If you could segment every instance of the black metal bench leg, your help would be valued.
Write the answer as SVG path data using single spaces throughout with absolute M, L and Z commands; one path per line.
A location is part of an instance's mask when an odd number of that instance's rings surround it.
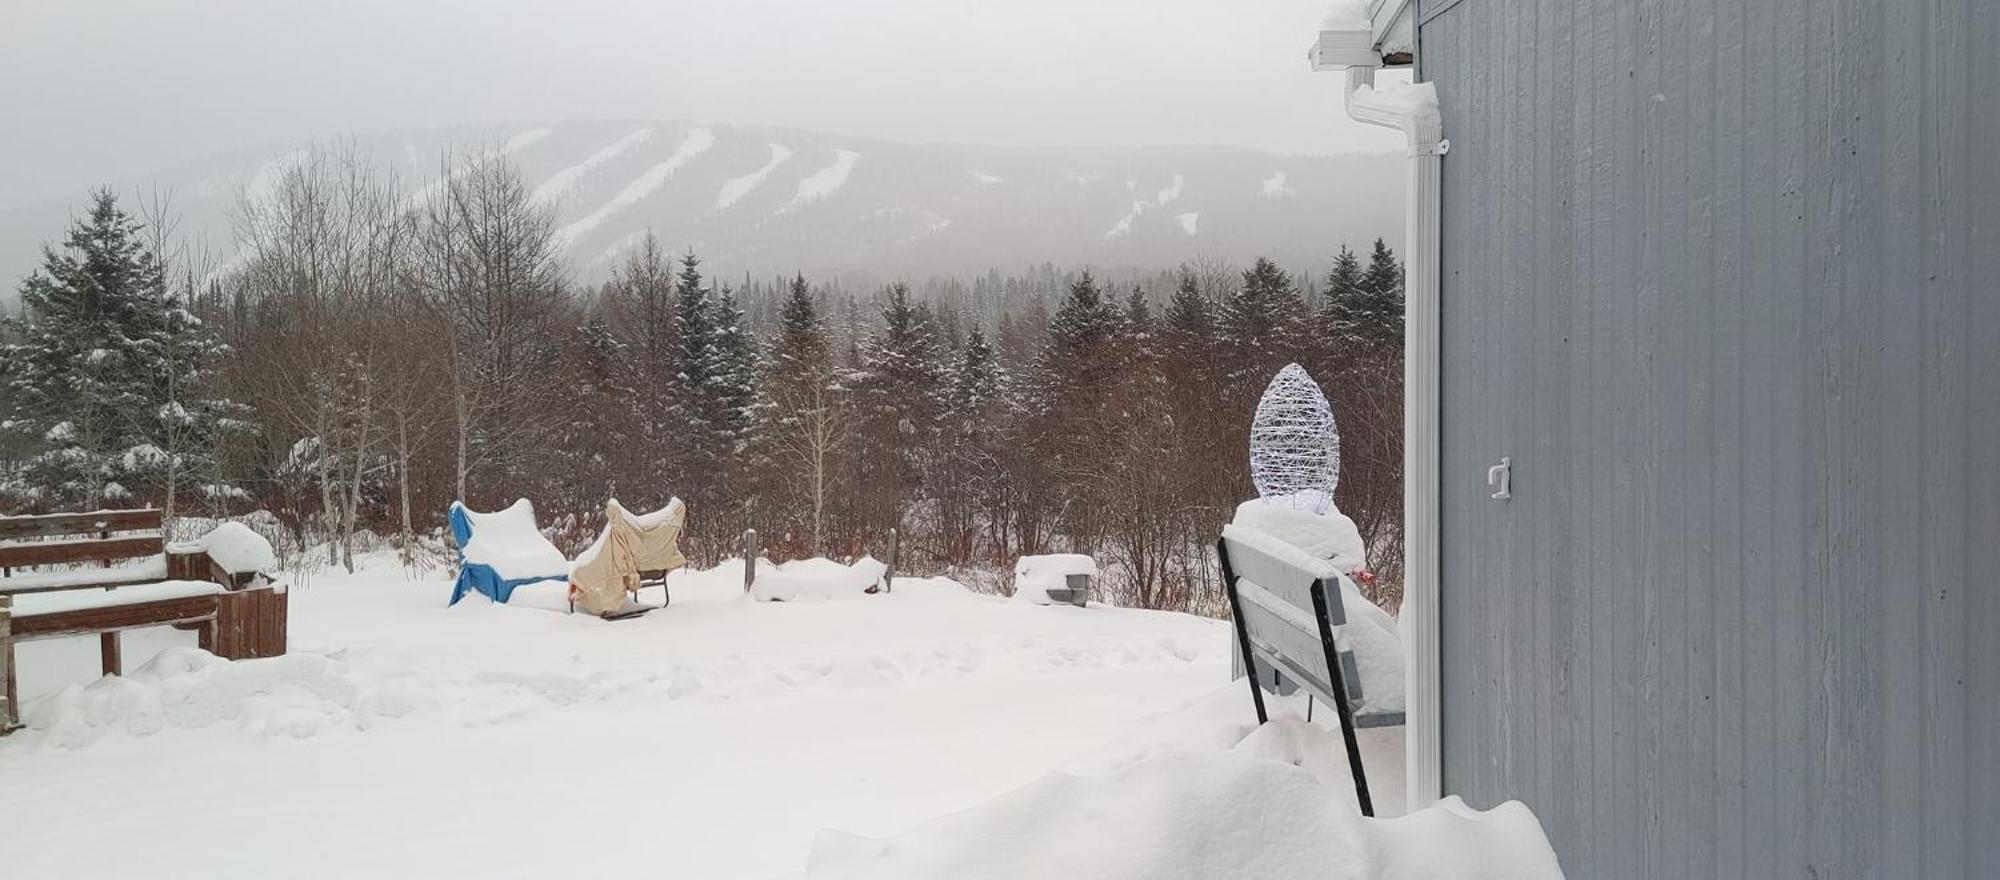
M 1374 813 L 1363 762 L 1356 735 L 1352 709 L 1348 699 L 1345 678 L 1329 621 L 1329 601 L 1326 581 L 1314 582 L 1312 593 L 1336 709 L 1356 791 L 1358 805 L 1362 815 L 1372 817 Z
M 1217 546 L 1218 559 L 1222 572 L 1226 593 L 1230 603 L 1238 642 L 1245 667 L 1245 678 L 1251 691 L 1259 726 L 1269 721 L 1260 685 L 1257 680 L 1255 660 L 1237 593 L 1236 582 L 1229 562 L 1225 543 L 1218 539 Z

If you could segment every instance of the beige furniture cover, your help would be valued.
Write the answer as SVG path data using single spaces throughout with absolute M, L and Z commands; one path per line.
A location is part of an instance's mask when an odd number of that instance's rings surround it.
M 685 504 L 675 497 L 663 509 L 642 515 L 629 513 L 614 499 L 606 503 L 606 525 L 593 545 L 577 558 L 571 572 L 571 597 L 584 609 L 595 614 L 605 614 L 623 608 L 626 595 L 638 592 L 642 572 L 663 572 L 683 567 L 687 562 L 678 547 L 678 539 L 685 522 Z

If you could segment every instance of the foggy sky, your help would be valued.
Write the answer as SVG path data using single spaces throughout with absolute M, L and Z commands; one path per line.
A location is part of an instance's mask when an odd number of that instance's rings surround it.
M 1308 73 L 1303 55 L 1326 8 L 1325 0 L 725 0 L 581 0 L 565 3 L 518 0 L 0 0 L 0 206 L 67 192 L 235 148 L 383 130 L 465 124 L 546 123 L 578 118 L 655 118 L 784 125 L 914 141 L 1022 144 L 1231 144 L 1299 154 L 1392 149 L 1397 135 L 1348 122 L 1339 109 L 1340 76 Z

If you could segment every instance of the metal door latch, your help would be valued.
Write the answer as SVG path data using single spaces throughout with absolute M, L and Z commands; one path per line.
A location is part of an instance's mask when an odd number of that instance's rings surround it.
M 1496 500 L 1507 500 L 1511 498 L 1511 457 L 1503 457 L 1498 464 L 1489 468 L 1487 472 L 1487 486 L 1498 488 L 1489 496 Z

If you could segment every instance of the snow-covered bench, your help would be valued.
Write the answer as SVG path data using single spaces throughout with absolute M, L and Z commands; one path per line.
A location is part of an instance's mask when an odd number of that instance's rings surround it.
M 0 734 L 19 723 L 13 642 L 70 635 L 99 634 L 103 673 L 122 674 L 119 633 L 128 629 L 166 625 L 196 630 L 201 648 L 233 660 L 285 653 L 286 595 L 264 578 L 268 562 L 236 540 L 247 528 L 226 524 L 207 540 L 186 545 L 165 545 L 160 511 L 147 509 L 0 518 L 0 698 Z M 19 575 L 20 569 L 95 563 L 99 566 Z
M 1361 811 L 1373 816 L 1363 764 L 1355 733 L 1356 728 L 1403 724 L 1402 712 L 1357 714 L 1362 678 L 1352 651 L 1341 648 L 1335 631 L 1348 623 L 1340 590 L 1340 575 L 1334 564 L 1269 535 L 1236 525 L 1226 526 L 1218 543 L 1219 559 L 1235 621 L 1242 658 L 1260 724 L 1269 720 L 1264 698 L 1264 685 L 1255 671 L 1263 667 L 1287 677 L 1336 709 Z

